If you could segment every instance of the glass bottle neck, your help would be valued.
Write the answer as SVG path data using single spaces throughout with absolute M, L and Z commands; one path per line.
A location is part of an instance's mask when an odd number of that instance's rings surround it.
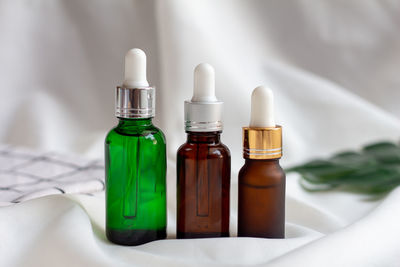
M 245 160 L 245 164 L 248 165 L 279 165 L 279 162 L 280 158 L 272 159 L 250 159 L 246 158 Z
M 215 144 L 220 143 L 220 136 L 221 132 L 187 132 L 187 143 L 204 143 Z
M 132 118 L 118 118 L 119 120 L 118 127 L 139 127 L 152 126 L 152 118 L 140 118 L 136 119 Z

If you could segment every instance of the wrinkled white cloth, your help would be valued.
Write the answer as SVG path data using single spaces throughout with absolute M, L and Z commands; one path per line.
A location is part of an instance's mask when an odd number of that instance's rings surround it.
M 0 145 L 0 206 L 9 205 L 48 195 L 77 193 L 84 194 L 93 194 L 104 190 L 104 164 L 98 160 L 89 160 L 81 157 L 50 152 L 46 153 L 7 145 Z
M 102 157 L 105 133 L 117 122 L 114 118 L 114 87 L 122 82 L 124 53 L 132 47 L 142 48 L 148 54 L 148 79 L 157 89 L 157 109 L 155 123 L 165 132 L 168 144 L 168 234 L 173 239 L 175 223 L 175 160 L 177 147 L 185 141 L 183 126 L 183 101 L 192 97 L 193 69 L 198 63 L 207 62 L 215 66 L 217 97 L 225 102 L 223 142 L 232 150 L 231 235 L 236 234 L 237 186 L 237 173 L 243 162 L 241 155 L 241 127 L 248 125 L 251 89 L 265 83 L 274 91 L 276 102 L 276 121 L 284 127 L 284 167 L 345 149 L 356 149 L 366 143 L 386 139 L 398 141 L 400 130 L 400 81 L 399 68 L 400 64 L 399 1 L 214 1 L 210 0 L 194 1 L 177 0 L 155 1 L 60 0 L 54 1 L 2 0 L 0 4 L 0 124 L 0 142 L 40 149 L 77 153 L 96 159 Z M 159 241 L 136 247 L 123 247 L 109 244 L 104 238 L 104 198 L 84 196 L 51 196 L 0 208 L 0 266 L 199 266 L 210 265 L 333 266 L 399 266 L 400 189 L 391 192 L 384 200 L 372 201 L 365 196 L 336 191 L 310 194 L 298 186 L 296 174 L 287 177 L 287 240 L 240 238 Z
M 230 238 L 179 240 L 172 239 L 157 241 L 135 247 L 124 247 L 111 244 L 106 240 L 104 232 L 104 198 L 98 197 L 63 195 L 49 196 L 0 209 L 0 234 L 3 240 L 0 244 L 1 253 L 0 266 L 206 266 L 236 266 L 253 265 L 276 266 L 398 266 L 400 259 L 398 252 L 400 230 L 398 226 L 400 222 L 400 187 L 387 196 L 384 202 L 363 218 L 343 228 L 343 222 L 328 213 L 289 197 L 287 201 L 287 213 L 289 214 L 286 226 L 286 239 Z M 355 199 L 351 199 L 352 208 L 356 207 Z M 334 196 L 338 200 L 346 200 L 338 196 Z

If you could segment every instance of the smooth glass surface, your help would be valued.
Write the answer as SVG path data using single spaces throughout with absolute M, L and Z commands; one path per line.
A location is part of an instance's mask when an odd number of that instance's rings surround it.
M 151 119 L 120 119 L 118 126 L 111 130 L 106 137 L 105 146 L 106 188 L 106 233 L 109 240 L 115 243 L 126 245 L 136 245 L 167 237 L 166 236 L 166 145 L 163 133 L 151 123 Z
M 177 238 L 229 237 L 230 172 L 230 153 L 228 148 L 220 142 L 220 132 L 202 133 L 194 133 L 190 132 L 186 143 L 179 148 L 177 156 Z

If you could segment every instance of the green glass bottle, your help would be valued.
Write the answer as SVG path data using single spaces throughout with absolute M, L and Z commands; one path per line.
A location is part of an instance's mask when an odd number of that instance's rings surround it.
M 165 138 L 162 132 L 152 124 L 152 117 L 154 117 L 155 91 L 153 87 L 149 87 L 145 77 L 140 68 L 145 69 L 145 53 L 138 49 L 131 49 L 126 56 L 126 65 L 125 80 L 123 86 L 117 87 L 116 108 L 116 115 L 119 119 L 119 124 L 107 134 L 105 145 L 106 191 L 106 236 L 112 242 L 123 245 L 138 245 L 155 240 L 166 238 L 166 224 L 167 220 L 166 207 L 166 145 Z M 137 83 L 144 79 L 145 82 Z

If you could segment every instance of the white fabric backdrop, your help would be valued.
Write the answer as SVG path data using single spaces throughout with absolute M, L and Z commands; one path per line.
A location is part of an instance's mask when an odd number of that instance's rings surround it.
M 383 139 L 398 140 L 400 131 L 400 76 L 398 72 L 400 64 L 400 1 L 183 1 L 139 1 L 73 0 L 57 1 L 1 0 L 0 5 L 0 141 L 21 146 L 79 154 L 94 158 L 102 157 L 104 135 L 114 124 L 114 87 L 122 81 L 124 53 L 132 47 L 142 48 L 148 55 L 148 79 L 157 89 L 157 124 L 166 134 L 168 145 L 169 236 L 174 237 L 175 217 L 175 153 L 178 146 L 186 140 L 183 126 L 183 101 L 191 97 L 193 68 L 199 63 L 208 62 L 216 68 L 217 96 L 225 102 L 225 129 L 222 138 L 232 151 L 232 202 L 231 233 L 236 233 L 237 173 L 243 162 L 241 155 L 241 127 L 247 125 L 249 118 L 251 89 L 261 84 L 269 85 L 275 93 L 277 121 L 284 127 L 284 166 L 302 162 L 316 156 L 325 156 L 342 149 L 355 149 L 366 143 Z M 70 196 L 47 197 L 0 209 L 0 266 L 7 266 L 111 266 L 135 265 L 139 266 L 222 265 L 268 264 L 281 266 L 399 266 L 400 189 L 394 191 L 383 201 L 366 201 L 364 196 L 340 192 L 309 194 L 298 187 L 296 175 L 287 178 L 287 240 L 277 240 L 236 238 L 193 240 L 167 240 L 130 248 L 111 245 L 104 238 L 104 199 L 100 197 Z

